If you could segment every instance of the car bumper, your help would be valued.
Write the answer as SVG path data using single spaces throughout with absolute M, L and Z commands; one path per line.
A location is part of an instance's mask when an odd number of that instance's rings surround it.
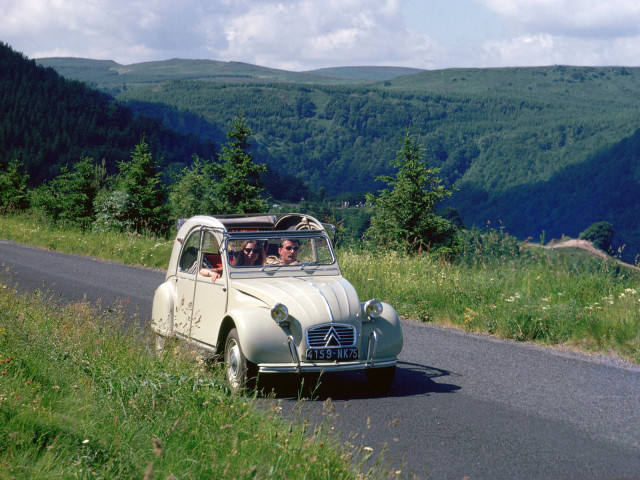
M 260 373 L 295 373 L 318 372 L 335 372 L 359 370 L 363 370 L 373 368 L 391 367 L 397 364 L 397 359 L 383 360 L 372 362 L 367 361 L 347 362 L 334 363 L 330 362 L 324 363 L 313 363 L 305 362 L 286 364 L 259 364 L 258 367 Z
M 291 334 L 287 338 L 292 362 L 287 364 L 279 363 L 275 364 L 265 363 L 258 364 L 259 373 L 294 373 L 317 372 L 335 372 L 355 370 L 363 370 L 373 368 L 378 368 L 395 366 L 397 362 L 397 358 L 385 358 L 378 360 L 376 356 L 378 344 L 378 335 L 374 330 L 369 337 L 367 347 L 366 360 L 323 362 L 315 362 L 301 361 L 298 352 L 298 345 Z

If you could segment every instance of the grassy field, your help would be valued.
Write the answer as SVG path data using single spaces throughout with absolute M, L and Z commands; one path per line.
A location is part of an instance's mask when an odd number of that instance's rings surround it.
M 611 263 L 602 263 L 583 256 L 560 253 L 534 252 L 523 258 L 508 259 L 501 263 L 475 267 L 445 264 L 427 258 L 409 259 L 392 254 L 381 256 L 345 251 L 341 256 L 344 274 L 357 287 L 362 298 L 375 297 L 383 299 L 396 307 L 402 316 L 523 341 L 532 341 L 548 345 L 559 345 L 586 351 L 617 355 L 635 363 L 640 363 L 640 290 L 637 274 L 630 276 Z
M 356 288 L 362 299 L 375 297 L 394 306 L 402 317 L 463 328 L 470 331 L 490 333 L 505 338 L 564 346 L 592 352 L 617 355 L 632 362 L 640 363 L 640 276 L 636 270 L 577 251 L 551 251 L 540 248 L 521 249 L 512 238 L 502 232 L 493 231 L 473 246 L 459 263 L 442 262 L 427 256 L 409 257 L 394 253 L 379 254 L 357 249 L 340 249 L 338 254 L 343 274 Z M 0 218 L 0 237 L 62 251 L 85 254 L 149 267 L 166 268 L 171 247 L 171 241 L 129 234 L 92 235 L 58 227 L 52 228 L 36 217 L 9 216 Z
M 119 311 L 101 312 L 88 304 L 58 305 L 38 292 L 25 296 L 19 295 L 9 286 L 0 281 L 0 478 L 25 479 L 193 479 L 214 478 L 339 479 L 378 478 L 380 470 L 361 473 L 363 463 L 373 451 L 339 444 L 336 436 L 328 433 L 328 423 L 312 426 L 283 420 L 276 402 L 271 403 L 271 412 L 250 399 L 233 395 L 226 386 L 218 367 L 209 367 L 191 351 L 175 344 L 160 355 L 152 351 L 144 329 L 124 332 Z

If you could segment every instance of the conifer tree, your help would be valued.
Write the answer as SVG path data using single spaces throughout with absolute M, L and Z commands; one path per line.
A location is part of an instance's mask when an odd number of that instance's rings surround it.
M 119 163 L 120 173 L 118 184 L 118 189 L 124 192 L 129 196 L 132 207 L 130 220 L 137 231 L 149 230 L 155 233 L 164 233 L 168 228 L 168 209 L 166 205 L 166 194 L 164 186 L 161 180 L 161 175 L 147 143 L 142 139 L 132 153 L 130 161 Z
M 25 173 L 24 164 L 16 158 L 8 162 L 5 170 L 0 170 L 0 208 L 3 214 L 10 209 L 22 210 L 28 207 L 28 192 L 27 188 L 28 174 Z
M 443 185 L 438 175 L 439 169 L 430 167 L 423 161 L 423 154 L 419 139 L 411 134 L 408 128 L 402 142 L 402 147 L 390 164 L 399 169 L 395 175 L 377 177 L 390 185 L 390 189 L 380 191 L 377 197 L 371 194 L 367 194 L 367 201 L 374 205 L 374 213 L 367 235 L 376 245 L 406 251 L 430 251 L 450 254 L 457 250 L 456 228 L 447 220 L 434 213 L 436 204 L 450 196 L 453 189 Z
M 219 180 L 216 186 L 216 195 L 218 203 L 216 213 L 224 214 L 241 213 L 256 213 L 266 211 L 267 203 L 262 198 L 263 185 L 260 181 L 260 175 L 266 171 L 266 166 L 254 163 L 252 154 L 248 151 L 250 146 L 249 139 L 252 133 L 243 115 L 240 115 L 234 119 L 231 129 L 227 134 L 229 140 L 222 148 L 220 158 L 223 165 L 216 167 Z
M 99 184 L 97 176 L 97 171 L 92 158 L 84 156 L 80 161 L 76 162 L 70 167 L 66 165 L 61 168 L 61 173 L 47 184 L 40 187 L 34 194 L 32 203 L 34 207 L 43 209 L 53 221 L 62 221 L 77 225 L 85 229 L 92 223 L 94 215 L 93 203 L 97 193 Z
M 174 182 L 169 189 L 169 206 L 171 217 L 175 219 L 186 218 L 200 214 L 212 214 L 218 212 L 218 202 L 216 196 L 216 167 L 212 160 L 205 161 L 196 155 L 191 165 L 183 169 L 176 177 Z

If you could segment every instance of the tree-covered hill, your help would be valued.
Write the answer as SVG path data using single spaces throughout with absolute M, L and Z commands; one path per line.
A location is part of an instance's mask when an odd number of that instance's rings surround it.
M 410 75 L 423 71 L 421 69 L 402 67 L 384 67 L 376 66 L 364 67 L 339 67 L 325 68 L 309 71 L 304 73 L 335 78 L 359 80 L 370 82 L 375 82 L 391 80 L 401 76 Z
M 614 250 L 622 248 L 622 258 L 631 263 L 638 263 L 640 251 L 640 130 L 615 145 L 591 156 L 584 162 L 566 166 L 548 180 L 514 187 L 503 191 L 489 192 L 471 188 L 462 188 L 450 203 L 454 205 L 464 205 L 466 218 L 486 219 L 495 227 L 501 222 L 509 232 L 523 239 L 529 237 L 536 242 L 544 239 L 561 238 L 564 234 L 575 238 L 594 222 L 605 221 L 613 225 L 615 233 L 613 246 Z
M 305 85 L 287 83 L 251 84 L 175 81 L 125 91 L 117 97 L 122 100 L 166 105 L 200 115 L 212 124 L 226 124 L 239 109 L 251 120 L 257 138 L 279 165 L 334 193 L 375 188 L 374 175 L 384 173 L 402 128 L 411 125 L 422 132 L 425 145 L 449 182 L 466 183 L 486 191 L 500 191 L 550 178 L 566 166 L 584 161 L 592 154 L 634 133 L 640 106 L 640 69 L 582 69 L 589 72 L 584 81 L 573 80 L 575 72 L 564 72 L 558 66 L 553 75 L 541 75 L 542 69 L 524 69 L 516 75 L 509 69 L 493 71 L 488 79 L 460 80 L 476 71 L 461 72 L 440 86 L 432 79 L 439 76 L 439 72 L 424 72 L 373 86 L 349 86 Z M 451 83 L 458 83 L 461 87 L 452 91 Z M 532 89 L 537 80 L 537 93 Z
M 19 159 L 26 167 L 32 183 L 36 185 L 58 174 L 61 166 L 75 163 L 83 157 L 92 157 L 97 163 L 104 159 L 108 173 L 114 173 L 118 162 L 128 159 L 134 146 L 144 137 L 152 147 L 154 154 L 164 168 L 169 168 L 172 164 L 183 165 L 190 162 L 193 154 L 209 157 L 214 154 L 214 144 L 195 135 L 181 134 L 167 128 L 160 121 L 148 116 L 134 116 L 131 110 L 116 102 L 110 97 L 79 82 L 66 80 L 53 69 L 41 67 L 13 50 L 7 45 L 0 43 L 0 161 L 5 163 L 13 159 Z
M 618 168 L 630 160 L 617 161 L 613 155 L 622 147 L 615 146 L 636 132 L 640 106 L 640 68 L 587 68 L 558 66 L 543 68 L 445 70 L 440 72 L 423 72 L 368 86 L 298 85 L 289 83 L 251 84 L 174 81 L 124 92 L 117 98 L 152 105 L 163 104 L 199 115 L 214 125 L 227 122 L 239 110 L 245 112 L 273 169 L 299 175 L 314 189 L 322 187 L 330 194 L 378 189 L 375 176 L 389 173 L 389 160 L 393 157 L 402 127 L 409 125 L 422 132 L 423 142 L 447 182 L 460 188 L 448 202 L 459 210 L 466 225 L 483 225 L 489 220 L 502 220 L 507 230 L 520 237 L 538 237 L 544 229 L 548 235 L 563 234 L 575 236 L 594 221 L 609 220 L 618 232 L 617 242 L 627 244 L 626 258 L 640 251 L 640 245 L 632 238 L 639 222 L 623 212 L 634 208 L 632 197 L 608 210 L 594 200 L 576 204 L 574 195 L 588 195 L 588 185 L 597 187 L 601 198 L 607 198 L 606 188 L 615 188 Z M 611 181 L 586 184 L 583 172 L 590 172 L 590 179 L 610 173 Z M 541 190 L 549 199 L 546 208 L 539 208 Z M 598 176 L 591 170 L 597 157 Z M 525 196 L 522 192 L 535 192 L 539 195 Z

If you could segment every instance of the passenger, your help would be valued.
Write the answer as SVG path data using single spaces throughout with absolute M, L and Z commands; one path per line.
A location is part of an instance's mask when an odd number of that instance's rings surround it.
M 277 265 L 275 264 L 284 265 L 290 265 L 298 263 L 297 259 L 298 251 L 300 247 L 298 239 L 283 239 L 280 243 L 278 250 L 278 257 L 270 256 L 267 260 L 267 264 Z
M 204 255 L 203 257 L 202 268 L 200 269 L 199 274 L 205 276 L 211 277 L 212 281 L 214 282 L 221 277 L 223 271 L 223 267 L 215 267 Z
M 258 241 L 251 240 L 246 240 L 243 244 L 234 264 L 234 266 L 250 266 L 265 265 L 265 253 L 263 248 Z

